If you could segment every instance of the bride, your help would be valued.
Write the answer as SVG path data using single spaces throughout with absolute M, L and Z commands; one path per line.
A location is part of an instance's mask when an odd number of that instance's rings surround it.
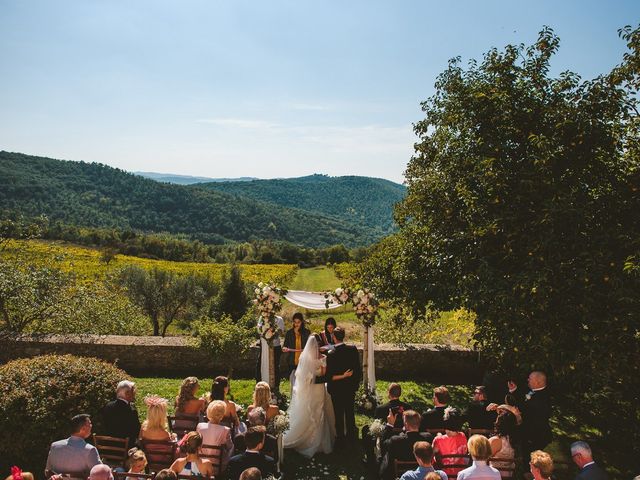
M 332 451 L 335 435 L 334 413 L 331 400 L 324 383 L 315 384 L 315 376 L 324 376 L 326 368 L 326 356 L 321 354 L 318 347 L 318 341 L 315 335 L 311 334 L 300 357 L 296 373 L 291 403 L 288 411 L 290 422 L 290 428 L 284 434 L 284 447 L 294 449 L 306 457 L 312 457 L 316 452 L 328 453 Z

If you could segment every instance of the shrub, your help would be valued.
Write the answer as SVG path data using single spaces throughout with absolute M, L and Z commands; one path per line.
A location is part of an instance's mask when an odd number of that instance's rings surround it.
M 214 361 L 227 367 L 227 376 L 231 377 L 233 373 L 233 366 L 236 360 L 244 356 L 255 340 L 256 335 L 254 331 L 246 325 L 246 321 L 235 322 L 228 316 L 226 315 L 217 320 L 215 319 L 204 318 L 194 324 L 199 340 L 200 347 L 209 352 Z
M 94 423 L 94 431 L 98 431 L 98 412 L 113 396 L 118 381 L 128 378 L 125 372 L 108 363 L 92 358 L 83 358 L 70 355 L 49 355 L 26 359 L 15 360 L 0 367 L 0 411 L 3 417 L 0 432 L 0 471 L 7 471 L 12 464 L 37 474 L 43 471 L 51 442 L 69 437 L 68 421 L 72 416 L 82 413 L 90 414 Z

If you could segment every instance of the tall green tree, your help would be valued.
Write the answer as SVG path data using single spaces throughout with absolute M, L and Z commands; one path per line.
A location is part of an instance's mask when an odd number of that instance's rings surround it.
M 640 389 L 640 279 L 624 271 L 625 262 L 640 249 L 640 166 L 637 94 L 640 51 L 640 30 L 626 29 L 623 34 L 630 48 L 621 65 L 608 74 L 584 82 L 572 71 L 550 76 L 550 62 L 559 47 L 559 38 L 547 27 L 531 47 L 509 45 L 503 50 L 491 49 L 480 62 L 472 61 L 465 67 L 455 58 L 437 79 L 435 94 L 421 105 L 426 117 L 414 126 L 420 141 L 406 171 L 408 194 L 395 213 L 401 232 L 380 245 L 363 272 L 369 285 L 378 285 L 386 298 L 421 309 L 429 302 L 442 309 L 463 306 L 477 313 L 475 341 L 501 370 L 519 374 L 536 367 L 549 372 L 565 414 L 574 414 L 606 434 L 621 436 L 638 445 L 638 412 L 633 400 Z M 629 459 L 621 456 L 610 464 L 629 465 Z M 618 413 L 615 419 L 610 416 L 612 407 Z
M 214 318 L 221 318 L 226 315 L 236 322 L 245 315 L 250 305 L 250 299 L 247 291 L 247 287 L 242 279 L 240 267 L 234 263 L 223 272 L 220 289 L 212 303 L 211 314 Z

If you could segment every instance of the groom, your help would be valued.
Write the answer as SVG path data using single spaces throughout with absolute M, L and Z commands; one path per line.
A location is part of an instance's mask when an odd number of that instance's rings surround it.
M 361 381 L 362 373 L 358 351 L 355 346 L 344 344 L 345 330 L 341 327 L 334 328 L 335 349 L 333 353 L 327 356 L 327 367 L 326 374 L 328 391 L 331 396 L 335 414 L 336 437 L 336 444 L 339 445 L 345 441 L 345 422 L 346 424 L 346 438 L 350 440 L 357 440 L 354 406 L 355 396 Z

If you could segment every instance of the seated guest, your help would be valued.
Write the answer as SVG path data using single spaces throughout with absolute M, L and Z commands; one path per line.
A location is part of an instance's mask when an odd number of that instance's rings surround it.
M 113 476 L 111 468 L 107 465 L 102 464 L 98 464 L 93 467 L 90 471 L 89 480 L 113 480 Z
M 92 467 L 101 463 L 97 449 L 85 441 L 91 434 L 92 425 L 90 416 L 85 414 L 75 415 L 71 420 L 71 435 L 69 438 L 52 443 L 48 456 L 46 464 L 46 470 L 47 474 L 75 473 L 82 474 L 84 479 L 88 476 Z
M 134 382 L 124 380 L 119 382 L 116 388 L 116 399 L 108 403 L 102 410 L 102 415 L 104 427 L 104 434 L 109 436 L 128 439 L 128 445 L 130 449 L 134 446 L 140 432 L 140 423 L 135 405 L 135 395 L 136 391 Z
M 257 426 L 255 427 L 250 427 L 245 434 L 246 451 L 241 454 L 235 455 L 230 459 L 227 472 L 227 476 L 229 480 L 238 480 L 243 472 L 250 467 L 254 467 L 260 470 L 262 476 L 267 477 L 276 473 L 276 464 L 273 458 L 265 455 L 260 452 L 263 447 L 266 430 L 264 426 Z
M 434 469 L 432 465 L 433 451 L 431 444 L 425 441 L 417 441 L 413 447 L 413 453 L 418 466 L 416 470 L 405 472 L 400 478 L 400 480 L 423 480 L 430 473 L 435 473 L 435 480 L 449 480 L 444 471 Z
M 148 462 L 144 451 L 135 447 L 128 451 L 128 455 L 126 463 L 128 467 L 128 473 L 145 474 Z
M 501 476 L 500 471 L 486 463 L 491 456 L 491 446 L 488 439 L 482 435 L 472 435 L 469 440 L 467 446 L 473 462 L 471 466 L 459 472 L 457 476 L 457 480 L 467 480 L 471 479 L 480 480 L 500 480 Z
M 487 399 L 484 386 L 476 386 L 473 395 L 473 399 L 466 411 L 466 416 L 469 428 L 474 429 L 479 429 L 492 430 L 496 419 L 496 411 L 487 410 L 489 403 Z
M 205 400 L 197 398 L 197 393 L 199 389 L 199 382 L 197 377 L 188 377 L 183 380 L 179 394 L 176 398 L 175 404 L 176 410 L 176 414 L 198 416 L 205 410 Z
M 154 480 L 177 480 L 177 475 L 173 470 L 169 469 L 163 469 L 156 473 Z
M 239 480 L 262 480 L 262 476 L 260 470 L 254 467 L 252 467 L 243 471 L 239 478 Z
M 247 412 L 250 412 L 253 408 L 262 407 L 266 414 L 266 423 L 268 424 L 270 420 L 279 414 L 279 409 L 277 405 L 271 404 L 271 391 L 268 383 L 261 381 L 256 384 L 253 394 L 253 403 L 248 407 Z
M 196 429 L 202 437 L 204 445 L 219 446 L 225 446 L 222 453 L 221 464 L 219 464 L 217 459 L 212 461 L 217 475 L 224 470 L 233 452 L 233 443 L 231 437 L 231 431 L 229 427 L 219 424 L 224 417 L 227 407 L 224 401 L 219 400 L 215 400 L 207 406 L 207 412 L 208 423 L 199 423 Z M 206 449 L 201 449 L 200 453 L 207 455 L 216 454 L 215 450 Z
M 278 457 L 277 437 L 267 433 L 265 436 L 265 441 L 261 453 L 274 458 L 277 463 Z M 261 426 L 265 426 L 266 419 L 266 415 L 264 411 L 261 407 L 257 407 L 250 412 L 247 416 L 249 427 Z M 234 452 L 237 454 L 246 451 L 245 433 L 235 435 L 234 440 Z
M 202 437 L 198 432 L 188 432 L 179 443 L 180 447 L 180 452 L 186 456 L 176 459 L 173 463 L 170 468 L 174 472 L 179 475 L 213 476 L 214 470 L 212 463 L 208 460 L 200 458 L 198 452 L 203 442 Z
M 550 480 L 552 477 L 554 467 L 552 458 L 548 453 L 538 450 L 530 453 L 530 471 L 533 476 L 534 480 Z
M 572 459 L 576 465 L 580 468 L 580 471 L 575 478 L 577 480 L 604 480 L 608 479 L 607 472 L 594 462 L 590 446 L 585 441 L 578 441 L 571 444 L 571 451 Z
M 394 474 L 394 464 L 395 460 L 406 461 L 412 461 L 414 457 L 413 447 L 416 442 L 423 441 L 430 442 L 433 438 L 431 434 L 419 432 L 419 427 L 421 419 L 420 414 L 412 410 L 408 410 L 403 413 L 404 417 L 404 431 L 396 435 L 393 434 L 393 426 L 395 423 L 395 415 L 391 410 L 387 418 L 387 423 L 382 441 L 382 449 L 383 456 L 380 468 L 380 476 L 385 479 L 392 479 Z
M 451 407 L 447 407 L 444 412 L 443 423 L 445 434 L 438 434 L 433 440 L 432 445 L 435 455 L 438 460 L 438 464 L 442 466 L 442 470 L 449 476 L 455 476 L 459 472 L 466 467 L 467 463 L 465 459 L 461 458 L 442 458 L 442 456 L 451 455 L 467 455 L 467 440 L 465 435 L 461 430 L 464 419 L 460 412 L 455 408 Z
M 515 468 L 515 452 L 512 443 L 513 435 L 517 427 L 517 421 L 515 415 L 507 410 L 503 410 L 498 416 L 495 422 L 495 435 L 489 439 L 491 447 L 491 456 L 494 460 L 491 461 L 491 466 L 498 468 Z M 513 471 L 501 471 L 502 478 L 513 477 Z
M 149 395 L 145 397 L 144 402 L 147 407 L 147 418 L 143 423 L 140 430 L 139 438 L 146 440 L 170 440 L 175 439 L 168 430 L 167 423 L 167 410 L 168 400 L 156 395 Z
M 382 420 L 385 420 L 390 411 L 396 414 L 395 424 L 392 426 L 397 430 L 403 428 L 403 412 L 412 409 L 409 404 L 400 400 L 401 392 L 401 386 L 397 383 L 391 383 L 388 388 L 388 402 L 379 406 L 375 409 L 374 418 Z M 370 463 L 373 459 L 376 439 L 369 434 L 369 424 L 362 427 L 361 435 L 363 447 L 365 453 L 366 463 Z
M 450 396 L 448 390 L 445 386 L 439 386 L 434 389 L 433 401 L 434 403 L 434 408 L 430 409 L 423 413 L 422 418 L 422 422 L 420 426 L 420 431 L 425 431 L 428 429 L 443 429 L 443 421 L 444 411 L 447 407 L 450 400 Z
M 234 431 L 240 424 L 237 411 L 241 408 L 237 404 L 227 398 L 230 390 L 230 384 L 228 378 L 224 376 L 219 376 L 214 379 L 212 386 L 211 391 L 207 396 L 207 402 L 211 402 L 215 400 L 219 400 L 225 402 L 226 406 L 225 414 L 219 424 L 229 427 L 233 435 Z

